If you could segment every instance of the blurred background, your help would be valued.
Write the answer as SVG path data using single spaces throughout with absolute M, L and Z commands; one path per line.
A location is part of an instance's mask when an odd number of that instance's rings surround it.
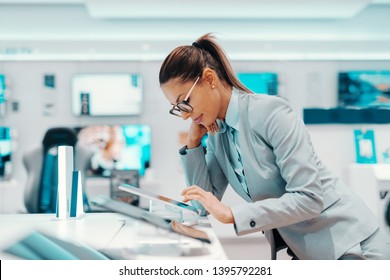
M 173 117 L 168 112 L 171 107 L 159 88 L 158 74 L 161 63 L 170 51 L 180 45 L 189 45 L 204 33 L 213 32 L 227 53 L 240 80 L 256 93 L 276 95 L 288 101 L 298 115 L 303 118 L 319 156 L 330 169 L 359 193 L 385 224 L 390 218 L 388 191 L 390 173 L 385 169 L 377 170 L 390 162 L 390 0 L 215 0 L 211 1 L 145 0 L 141 1 L 123 0 L 0 0 L 0 213 L 19 213 L 30 212 L 25 203 L 31 195 L 29 188 L 30 172 L 22 162 L 32 150 L 42 146 L 47 131 L 53 128 L 69 128 L 76 133 L 77 143 L 87 147 L 90 154 L 85 172 L 85 189 L 88 197 L 101 193 L 115 196 L 113 181 L 130 182 L 148 190 L 181 200 L 180 191 L 186 185 L 177 154 L 190 123 Z M 252 240 L 251 236 L 236 238 L 232 228 L 216 224 L 215 230 L 228 249 L 239 239 Z M 228 191 L 224 199 L 225 203 L 231 205 L 243 202 L 235 193 Z M 45 155 L 39 177 L 47 168 Z M 236 258 L 240 258 L 240 253 L 232 248 Z

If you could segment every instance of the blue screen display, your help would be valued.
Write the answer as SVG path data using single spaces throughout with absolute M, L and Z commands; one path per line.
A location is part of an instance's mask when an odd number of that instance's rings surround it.
M 249 89 L 253 92 L 257 94 L 261 94 L 278 95 L 278 77 L 276 73 L 264 72 L 266 73 L 238 73 L 237 76 L 240 81 Z
M 12 150 L 12 141 L 11 137 L 10 128 L 8 127 L 0 127 L 0 177 L 3 177 L 9 173 L 11 169 L 10 169 Z
M 206 134 L 202 137 L 201 144 L 204 148 L 207 148 L 208 134 Z
M 6 87 L 5 76 L 1 74 L 0 75 L 0 104 L 5 102 L 6 100 L 5 93 Z
M 132 125 L 93 125 L 81 128 L 78 133 L 78 138 L 80 143 L 89 147 L 93 153 L 91 161 L 90 176 L 102 176 L 106 177 L 110 176 L 112 170 L 138 170 L 140 176 L 144 175 L 146 169 L 150 166 L 151 152 L 151 130 L 148 125 L 134 124 Z
M 346 107 L 350 106 L 357 107 L 390 107 L 390 71 L 351 71 L 347 72 L 342 72 L 338 74 L 338 92 L 339 106 Z

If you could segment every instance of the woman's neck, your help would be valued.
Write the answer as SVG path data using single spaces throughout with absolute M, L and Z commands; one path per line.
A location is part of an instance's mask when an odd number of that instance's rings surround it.
M 217 118 L 223 120 L 225 119 L 226 115 L 227 109 L 229 105 L 233 89 L 232 86 L 225 84 L 221 84 L 221 86 L 219 90 L 221 99 L 221 104 L 218 116 Z

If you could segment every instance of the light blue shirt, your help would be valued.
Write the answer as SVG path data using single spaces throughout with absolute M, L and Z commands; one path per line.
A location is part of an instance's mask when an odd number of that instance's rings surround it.
M 225 118 L 226 128 L 226 132 L 228 137 L 230 154 L 229 158 L 237 177 L 240 182 L 242 187 L 247 194 L 249 194 L 244 171 L 241 157 L 241 153 L 238 138 L 239 140 L 239 112 L 238 95 L 240 94 L 234 87 L 233 89 L 231 97 L 226 114 Z M 220 121 L 219 126 L 225 126 Z M 221 133 L 225 132 L 225 129 L 223 129 L 219 132 Z
M 239 110 L 238 95 L 240 94 L 237 89 L 233 88 L 231 97 L 225 117 L 225 121 L 217 120 L 219 128 L 219 133 L 227 133 L 228 143 L 229 147 L 229 159 L 231 164 L 244 191 L 249 195 L 248 189 L 242 162 L 241 157 L 241 153 L 239 145 Z M 186 153 L 190 154 L 195 152 L 196 148 L 188 149 Z

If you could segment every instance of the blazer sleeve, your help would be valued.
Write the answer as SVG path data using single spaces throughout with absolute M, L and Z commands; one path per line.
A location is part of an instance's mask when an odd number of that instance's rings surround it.
M 207 191 L 212 193 L 220 200 L 221 200 L 228 184 L 227 180 L 215 156 L 212 146 L 208 143 L 206 156 L 203 148 L 201 145 L 195 148 L 187 150 L 187 154 L 183 155 L 180 155 L 181 160 L 187 185 L 187 186 L 196 185 Z M 201 215 L 206 215 L 208 214 L 201 204 L 194 200 L 190 202 L 196 207 L 201 210 Z
M 235 221 L 234 227 L 238 235 L 281 227 L 307 220 L 320 215 L 323 208 L 323 192 L 315 155 L 309 135 L 303 122 L 293 111 L 285 101 L 279 98 L 258 100 L 248 108 L 249 121 L 253 122 L 250 126 L 257 138 L 269 147 L 270 152 L 274 154 L 275 162 L 269 164 L 276 164 L 281 176 L 286 183 L 285 192 L 280 198 L 270 198 L 242 205 L 233 206 L 232 211 Z

